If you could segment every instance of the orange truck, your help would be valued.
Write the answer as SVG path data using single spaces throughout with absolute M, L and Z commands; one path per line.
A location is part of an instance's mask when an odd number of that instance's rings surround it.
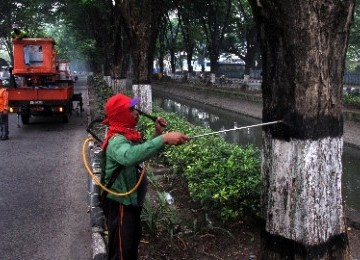
M 74 84 L 67 61 L 58 61 L 55 48 L 55 41 L 51 38 L 23 38 L 23 39 L 13 39 L 13 46 L 14 64 L 12 74 L 11 74 L 13 85 L 8 88 L 9 98 L 9 111 L 19 113 L 23 124 L 28 124 L 31 116 L 57 116 L 61 117 L 63 122 L 67 123 L 72 112 L 73 108 L 73 101 L 79 101 L 82 106 L 82 99 L 81 94 L 74 94 Z

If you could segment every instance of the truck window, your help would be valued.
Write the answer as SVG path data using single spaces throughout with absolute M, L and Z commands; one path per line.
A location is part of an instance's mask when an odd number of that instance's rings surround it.
M 32 66 L 42 66 L 43 60 L 43 55 L 42 46 L 40 45 L 26 45 L 24 46 L 25 64 Z

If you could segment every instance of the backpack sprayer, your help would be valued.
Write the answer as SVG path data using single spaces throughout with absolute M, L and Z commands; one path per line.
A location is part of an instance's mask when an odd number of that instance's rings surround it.
M 131 194 L 137 190 L 141 183 L 145 174 L 146 166 L 142 167 L 138 166 L 138 168 L 141 172 L 140 176 L 137 182 L 133 188 L 126 192 L 117 192 L 111 189 L 112 186 L 121 172 L 123 165 L 119 165 L 112 174 L 108 183 L 104 185 L 93 172 L 90 167 L 86 157 L 86 148 L 88 144 L 92 141 L 97 141 L 100 145 L 103 141 L 98 136 L 93 129 L 94 125 L 103 121 L 103 118 L 97 118 L 90 122 L 86 130 L 92 137 L 88 138 L 84 141 L 82 151 L 82 155 L 83 163 L 88 173 L 94 181 L 103 191 L 99 197 L 100 206 L 102 204 L 108 194 L 112 194 L 112 195 L 120 197 L 127 196 Z M 154 121 L 158 119 L 154 116 L 146 115 Z
M 111 190 L 111 187 L 120 173 L 122 166 L 120 165 L 115 171 L 111 177 L 107 185 L 102 184 L 100 180 L 95 175 L 90 168 L 89 164 L 86 158 L 86 148 L 88 143 L 95 140 L 100 144 L 103 142 L 98 136 L 93 129 L 95 124 L 100 123 L 104 120 L 101 118 L 97 118 L 90 122 L 86 130 L 90 135 L 91 133 L 92 138 L 88 138 L 84 141 L 83 146 L 82 152 L 83 158 L 83 162 L 89 174 L 99 187 L 103 189 L 103 192 L 100 198 L 103 200 L 106 197 L 107 193 L 117 196 L 126 196 L 132 193 L 137 190 L 137 189 L 141 183 L 145 173 L 146 166 L 140 169 L 141 173 L 139 179 L 133 188 L 127 192 L 123 192 L 121 193 Z M 148 114 L 140 110 L 136 109 L 139 114 L 144 116 L 155 122 L 157 121 L 158 117 Z M 159 124 L 164 127 L 167 127 L 163 123 L 159 121 Z

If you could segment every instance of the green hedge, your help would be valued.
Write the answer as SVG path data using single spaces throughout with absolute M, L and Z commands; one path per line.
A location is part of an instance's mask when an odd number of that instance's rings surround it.
M 212 213 L 220 216 L 224 219 L 229 219 L 239 217 L 247 209 L 258 206 L 260 185 L 260 151 L 256 148 L 252 146 L 244 147 L 228 143 L 221 137 L 212 135 L 207 137 L 198 138 L 189 140 L 187 144 L 179 146 L 167 146 L 162 155 L 165 159 L 166 163 L 171 166 L 174 173 L 183 174 L 186 178 L 191 196 L 194 200 L 199 201 Z M 167 113 L 155 107 L 154 111 L 159 116 L 166 118 L 168 125 L 167 131 L 180 131 L 185 133 L 189 136 L 209 132 L 209 130 L 202 127 L 198 127 L 190 124 L 184 119 L 173 113 Z M 141 120 L 140 124 L 142 129 L 152 129 L 147 131 L 148 136 L 153 132 L 153 123 L 148 120 Z
M 344 103 L 348 105 L 351 105 L 356 106 L 360 108 L 360 96 L 356 93 L 348 93 L 350 94 L 345 94 L 343 98 L 344 98 Z

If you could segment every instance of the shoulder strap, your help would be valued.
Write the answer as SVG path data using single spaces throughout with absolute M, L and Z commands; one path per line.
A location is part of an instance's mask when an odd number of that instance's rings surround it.
M 123 169 L 123 165 L 119 165 L 113 173 L 109 181 L 106 186 L 107 189 L 111 189 L 112 185 L 113 185 L 117 178 L 120 174 L 122 169 Z M 102 203 L 105 199 L 107 196 L 108 192 L 105 190 L 103 190 L 103 191 L 100 197 L 99 196 L 99 201 Z
M 123 165 L 119 165 L 113 173 L 109 181 L 106 186 L 107 189 L 111 189 L 112 186 L 120 174 L 124 166 Z M 102 204 L 106 198 L 108 193 L 106 190 L 103 190 L 102 194 L 99 197 L 100 204 Z M 137 169 L 138 171 L 142 171 L 144 169 L 139 165 L 138 164 Z

